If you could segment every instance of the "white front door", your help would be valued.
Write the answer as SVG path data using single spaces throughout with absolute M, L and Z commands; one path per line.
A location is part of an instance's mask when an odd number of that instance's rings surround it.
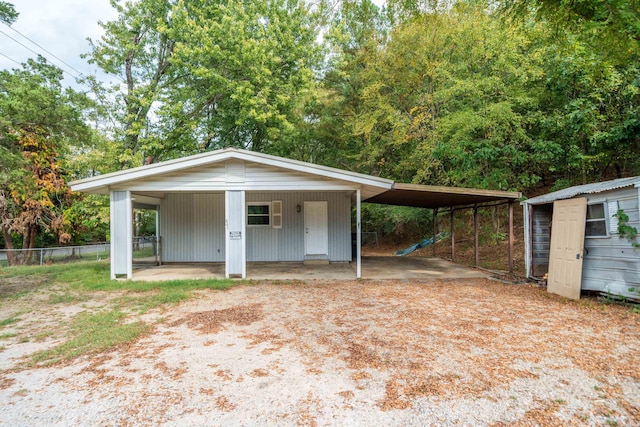
M 326 200 L 318 202 L 304 202 L 304 209 L 305 243 L 305 255 L 321 255 L 328 256 L 328 213 Z
M 572 299 L 580 299 L 582 264 L 585 229 L 586 209 L 586 198 L 577 198 L 573 199 L 554 201 L 553 208 L 548 282 L 547 291 Z

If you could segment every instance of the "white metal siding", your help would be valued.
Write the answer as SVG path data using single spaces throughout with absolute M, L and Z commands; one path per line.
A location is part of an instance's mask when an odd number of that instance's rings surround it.
M 247 202 L 267 202 L 275 200 L 282 200 L 282 228 L 264 227 L 247 227 L 247 261 L 304 261 L 304 211 L 296 212 L 299 204 L 303 210 L 305 201 L 328 201 L 329 245 L 329 261 L 351 261 L 351 205 L 350 194 L 346 192 L 301 192 L 251 193 L 247 192 Z
M 129 278 L 131 274 L 132 242 L 132 208 L 129 191 L 112 191 L 110 197 L 110 211 L 111 233 L 110 237 L 111 247 L 111 277 L 114 278 L 119 275 L 127 275 Z
M 163 252 L 162 256 L 163 262 L 223 262 L 225 258 L 224 233 L 224 194 L 220 193 L 202 194 L 167 194 L 161 205 L 161 231 Z
M 224 194 L 194 194 L 194 207 L 193 211 L 194 231 L 194 261 L 203 262 L 219 262 L 224 261 L 225 252 L 224 231 Z
M 585 251 L 583 269 L 582 289 L 609 292 L 631 296 L 635 295 L 629 292 L 629 288 L 636 288 L 635 297 L 639 298 L 640 282 L 640 249 L 634 249 L 626 238 L 620 238 L 618 234 L 611 234 L 608 238 L 585 238 Z M 629 217 L 629 224 L 640 230 L 640 218 L 638 208 L 638 191 L 634 188 L 628 188 L 589 196 L 588 203 L 618 201 L 619 206 Z
M 229 170 L 233 172 L 232 180 L 227 178 L 227 166 L 223 164 L 215 164 L 182 171 L 175 172 L 140 180 L 122 185 L 134 191 L 187 191 L 198 192 L 232 190 L 246 190 L 275 191 L 279 189 L 296 190 L 327 190 L 328 185 L 334 187 L 330 189 L 355 189 L 353 183 L 297 171 L 280 169 L 271 166 L 248 162 L 244 162 L 244 182 L 240 182 L 241 167 L 242 163 L 233 162 Z
M 245 193 L 242 191 L 227 191 L 225 194 L 225 202 L 226 206 L 225 213 L 227 226 L 226 227 L 226 241 L 226 276 L 239 275 L 244 278 L 246 275 L 246 257 L 245 248 L 246 236 L 244 223 L 245 209 Z

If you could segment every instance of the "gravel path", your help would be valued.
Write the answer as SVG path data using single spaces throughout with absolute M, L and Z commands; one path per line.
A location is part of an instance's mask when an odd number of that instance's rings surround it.
M 640 316 L 619 307 L 584 301 L 571 303 L 529 286 L 506 285 L 487 280 L 422 284 L 393 282 L 367 282 L 243 285 L 224 291 L 207 291 L 179 306 L 145 315 L 143 320 L 153 325 L 154 332 L 127 348 L 49 368 L 18 370 L 14 369 L 26 347 L 6 340 L 0 355 L 0 425 L 386 425 L 496 425 L 640 425 Z

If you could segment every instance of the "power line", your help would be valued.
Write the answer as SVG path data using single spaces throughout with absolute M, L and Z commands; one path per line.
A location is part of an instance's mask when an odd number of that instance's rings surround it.
M 49 54 L 68 67 L 77 73 L 78 75 L 82 75 L 82 73 L 72 66 L 39 44 L 27 36 L 23 34 L 11 26 L 4 23 L 7 27 L 8 27 L 13 31 L 32 43 L 33 44 Z
M 0 29 L 0 33 L 4 35 L 20 45 L 33 53 L 37 55 L 42 55 L 38 52 L 37 52 L 9 35 L 1 30 Z M 63 72 L 67 73 L 67 74 L 73 78 L 78 78 L 78 75 L 74 75 L 68 72 L 68 71 L 61 68 Z
M 0 56 L 2 56 L 7 59 L 19 65 L 23 65 L 21 63 L 0 52 Z

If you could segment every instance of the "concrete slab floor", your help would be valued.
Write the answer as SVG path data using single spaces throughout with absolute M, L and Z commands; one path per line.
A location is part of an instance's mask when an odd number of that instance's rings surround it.
M 377 256 L 377 257 L 362 257 L 362 278 L 372 280 L 407 279 L 425 281 L 444 279 L 484 278 L 489 275 L 479 270 L 434 257 L 393 257 Z M 301 262 L 248 262 L 247 267 L 247 279 L 260 280 L 356 280 L 355 263 L 334 263 L 323 265 L 305 265 Z M 192 264 L 167 264 L 160 266 L 134 266 L 133 280 L 146 281 L 155 281 L 185 279 L 223 279 L 225 271 L 224 263 L 194 263 Z

